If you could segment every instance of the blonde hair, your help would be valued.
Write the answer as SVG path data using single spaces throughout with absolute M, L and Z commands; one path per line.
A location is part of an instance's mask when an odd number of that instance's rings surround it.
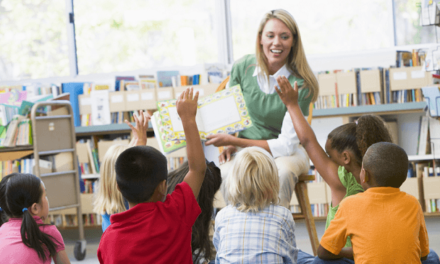
M 116 161 L 119 155 L 125 150 L 130 147 L 127 145 L 114 145 L 109 148 L 106 153 L 101 164 L 100 178 L 99 182 L 99 186 L 95 202 L 94 203 L 94 212 L 101 214 L 112 214 L 122 212 L 126 210 L 123 196 L 117 188 L 115 166 Z
M 319 92 L 318 82 L 307 61 L 303 47 L 299 30 L 294 18 L 285 10 L 281 9 L 277 9 L 266 13 L 260 23 L 256 40 L 256 57 L 257 63 L 268 81 L 269 73 L 267 63 L 267 59 L 262 49 L 260 42 L 265 24 L 271 19 L 278 19 L 284 23 L 290 30 L 293 38 L 293 45 L 288 57 L 287 67 L 296 77 L 304 79 L 304 84 L 301 88 L 307 87 L 309 90 L 308 97 L 312 91 L 313 93 L 312 102 L 316 102 Z
M 231 174 L 228 178 L 226 185 L 229 194 L 228 198 L 232 205 L 236 206 L 239 211 L 246 212 L 257 212 L 272 204 L 278 204 L 279 182 L 278 170 L 274 160 L 270 154 L 262 148 L 256 147 L 249 147 L 240 151 L 235 158 L 231 170 Z

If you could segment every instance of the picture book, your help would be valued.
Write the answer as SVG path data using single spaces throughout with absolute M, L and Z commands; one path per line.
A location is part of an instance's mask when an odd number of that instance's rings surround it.
M 239 84 L 227 89 L 199 99 L 196 120 L 201 140 L 206 140 L 206 136 L 223 133 L 230 134 L 244 130 L 252 126 L 252 122 L 242 93 Z M 177 112 L 176 103 L 177 99 L 158 102 L 158 110 L 153 116 L 153 127 L 161 149 L 165 153 L 169 153 L 186 145 L 184 132 L 182 123 Z

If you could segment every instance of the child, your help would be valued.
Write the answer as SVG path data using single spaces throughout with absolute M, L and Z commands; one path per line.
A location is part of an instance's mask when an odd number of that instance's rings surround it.
M 50 264 L 52 257 L 56 264 L 70 263 L 66 253 L 62 236 L 55 226 L 42 224 L 48 215 L 49 207 L 44 184 L 39 178 L 31 174 L 14 173 L 4 177 L 0 183 L 0 213 L 2 216 L 0 220 L 0 255 L 1 263 L 39 263 Z M 5 216 L 10 219 L 4 223 Z
M 272 156 L 262 148 L 256 147 L 249 147 L 239 151 L 234 160 L 226 186 L 228 190 L 230 204 L 218 213 L 215 220 L 215 230 L 213 242 L 217 252 L 216 263 L 296 263 L 298 251 L 296 247 L 294 232 L 294 222 L 291 212 L 283 206 L 277 205 L 279 200 L 278 196 L 279 188 L 278 169 Z
M 359 178 L 362 162 L 362 158 L 368 147 L 377 142 L 391 142 L 391 137 L 382 120 L 378 116 L 366 115 L 362 116 L 354 123 L 345 124 L 333 130 L 328 136 L 324 151 L 319 144 L 313 131 L 304 117 L 298 105 L 298 85 L 295 83 L 293 88 L 284 76 L 279 76 L 277 80 L 279 87 L 275 87 L 279 96 L 287 108 L 293 123 L 296 132 L 301 143 L 306 150 L 315 167 L 331 189 L 331 207 L 327 215 L 326 228 L 327 229 L 338 209 L 339 204 L 344 198 L 358 193 L 363 191 Z M 313 262 L 313 257 L 300 251 L 298 261 L 298 263 L 309 263 L 302 259 L 307 258 Z M 345 246 L 351 247 L 350 237 Z
M 133 127 L 127 120 L 125 121 L 132 130 L 132 140 L 128 146 L 119 144 L 111 146 L 107 151 L 101 163 L 99 186 L 96 199 L 94 203 L 94 211 L 102 215 L 102 231 L 104 232 L 110 224 L 110 215 L 115 213 L 124 212 L 128 207 L 128 203 L 123 198 L 121 193 L 117 190 L 116 181 L 116 175 L 114 165 L 118 157 L 123 151 L 132 146 L 145 146 L 147 142 L 147 138 L 146 131 L 148 128 L 149 115 L 140 111 L 138 116 L 140 117 L 134 116 L 136 127 Z
M 212 258 L 212 244 L 209 235 L 212 228 L 211 224 L 213 212 L 213 202 L 215 194 L 219 189 L 222 181 L 220 170 L 213 162 L 207 162 L 206 160 L 207 166 L 205 176 L 197 201 L 202 211 L 193 226 L 191 244 L 193 260 L 193 264 L 206 263 Z M 184 162 L 179 168 L 173 171 L 168 174 L 168 183 L 167 194 L 171 194 L 174 190 L 177 184 L 182 182 L 189 170 L 188 162 Z
M 191 228 L 201 211 L 196 201 L 205 175 L 206 167 L 203 151 L 195 118 L 197 110 L 198 91 L 194 97 L 191 87 L 181 94 L 176 104 L 178 114 L 181 118 L 187 143 L 187 154 L 189 166 L 189 170 L 183 182 L 179 184 L 171 195 L 166 195 L 167 183 L 167 161 L 164 155 L 157 150 L 147 146 L 138 146 L 127 149 L 119 155 L 115 165 L 117 186 L 120 191 L 129 204 L 129 210 L 111 216 L 111 224 L 102 236 L 98 250 L 98 260 L 102 263 L 192 263 L 191 246 Z
M 318 252 L 318 256 L 322 259 L 333 259 L 345 256 L 343 250 L 347 236 L 352 238 L 354 258 L 355 263 L 419 263 L 427 258 L 429 251 L 429 242 L 423 213 L 420 205 L 416 198 L 398 190 L 407 177 L 408 158 L 404 150 L 395 144 L 384 142 L 380 142 L 369 147 L 364 157 L 360 177 L 361 183 L 366 192 L 344 199 L 341 203 L 337 213 L 331 224 L 322 237 Z M 432 251 L 430 263 L 439 263 L 438 256 Z

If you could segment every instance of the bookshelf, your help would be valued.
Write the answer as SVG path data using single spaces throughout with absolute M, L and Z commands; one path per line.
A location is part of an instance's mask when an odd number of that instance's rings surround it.
M 349 107 L 338 108 L 318 109 L 314 109 L 313 114 L 313 118 L 335 117 L 342 116 L 357 116 L 365 114 L 388 115 L 395 114 L 418 113 L 422 113 L 427 106 L 426 102 L 409 102 L 411 103 L 391 104 L 386 104 L 372 105 Z

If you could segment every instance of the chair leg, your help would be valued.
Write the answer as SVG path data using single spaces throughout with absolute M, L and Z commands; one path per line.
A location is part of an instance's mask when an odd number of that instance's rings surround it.
M 314 219 L 311 210 L 311 208 L 308 196 L 307 185 L 304 181 L 299 181 L 296 185 L 296 192 L 299 200 L 298 201 L 302 212 L 305 217 L 306 226 L 308 231 L 312 247 L 313 252 L 315 256 L 317 255 L 317 251 L 319 244 L 319 242 L 316 230 Z

